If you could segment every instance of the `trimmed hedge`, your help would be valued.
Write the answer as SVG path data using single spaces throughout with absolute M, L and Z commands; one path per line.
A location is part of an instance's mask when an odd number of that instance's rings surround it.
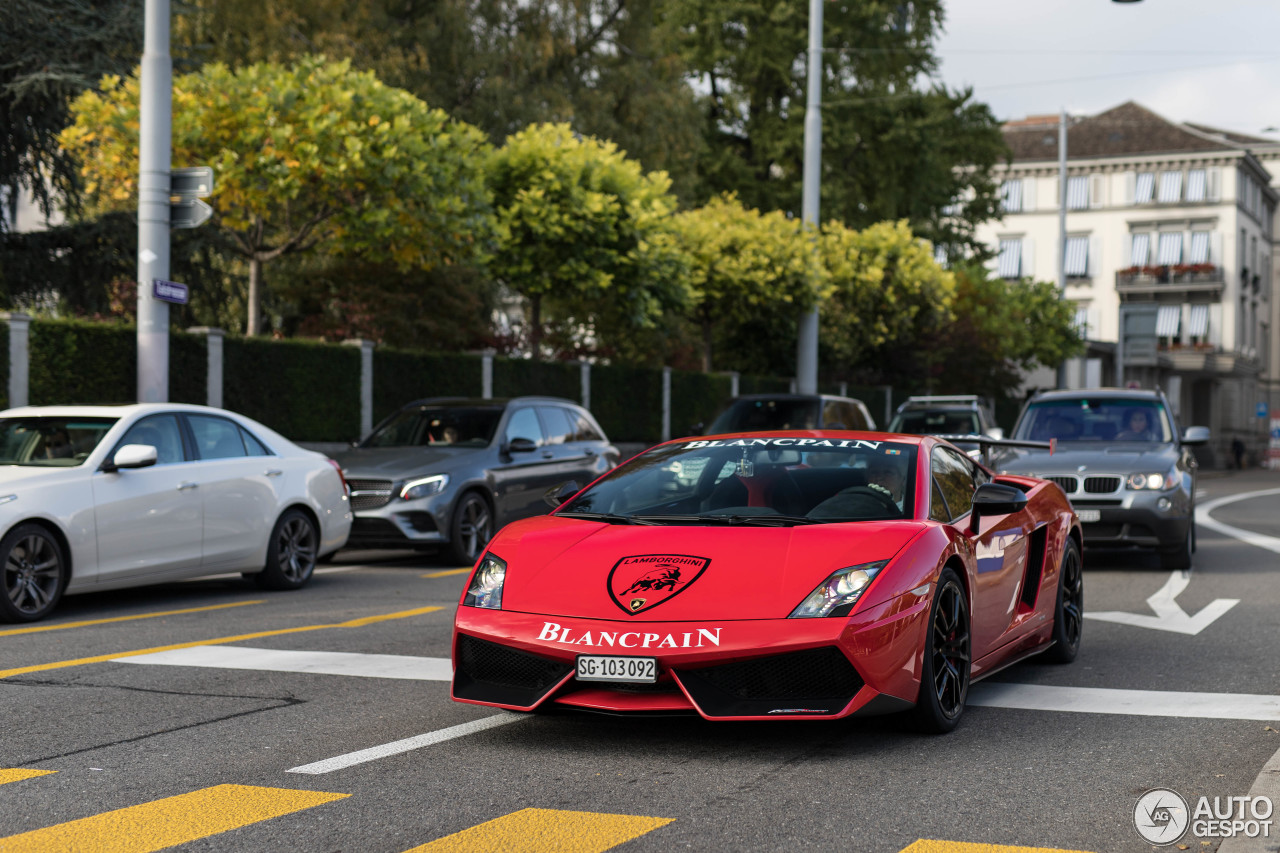
M 173 331 L 170 336 L 169 353 L 169 399 L 173 402 L 205 405 L 208 401 L 208 360 L 207 339 L 205 335 Z
M 41 320 L 32 320 L 30 327 L 30 347 L 29 400 L 32 405 L 56 405 L 126 404 L 136 401 L 137 373 L 137 331 L 133 325 L 108 324 L 77 320 Z
M 294 441 L 328 442 L 356 439 L 360 430 L 360 396 L 361 352 L 357 347 L 305 341 L 252 338 L 227 338 L 224 342 L 224 406 L 261 422 Z
M 494 358 L 493 392 L 495 397 L 502 398 L 533 394 L 559 397 L 581 402 L 581 380 L 580 367 L 577 362 L 541 362 L 524 359 Z M 596 378 L 593 370 L 592 381 L 592 395 L 594 403 Z
M 0 322 L 0 376 L 5 377 L 6 381 L 0 383 L 0 409 L 5 409 L 9 407 L 7 378 L 9 374 L 9 327 L 7 322 Z
M 789 393 L 791 389 L 791 380 L 785 378 L 769 377 L 754 375 L 741 375 L 739 379 L 739 395 L 771 393 Z
M 416 399 L 444 396 L 459 397 L 480 397 L 482 392 L 482 360 L 480 356 L 468 354 L 427 353 L 380 347 L 375 349 L 373 363 L 373 421 L 375 425 L 404 405 Z
M 702 424 L 704 429 L 729 400 L 731 391 L 731 381 L 728 375 L 680 371 L 672 371 L 671 388 L 671 436 L 675 438 L 691 434 L 693 425 Z
M 658 369 L 617 366 L 592 368 L 591 410 L 610 441 L 656 443 L 661 437 L 662 405 L 662 371 Z

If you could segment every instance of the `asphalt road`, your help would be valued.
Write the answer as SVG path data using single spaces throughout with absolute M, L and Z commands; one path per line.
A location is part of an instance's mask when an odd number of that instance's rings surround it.
M 0 850 L 290 850 L 396 853 L 429 844 L 429 850 L 671 850 L 844 850 L 871 853 L 973 853 L 1032 847 L 1096 852 L 1151 850 L 1133 828 L 1134 803 L 1149 788 L 1169 788 L 1186 798 L 1244 796 L 1280 745 L 1280 720 L 1257 718 L 1280 706 L 1280 554 L 1202 526 L 1193 571 L 1171 602 L 1191 619 L 1220 599 L 1237 601 L 1195 634 L 1089 619 L 1080 656 L 1068 667 L 1024 662 L 979 685 L 960 728 L 941 738 L 910 734 L 890 717 L 856 722 L 709 723 L 694 717 L 633 719 L 571 714 L 516 716 L 450 702 L 447 683 L 429 661 L 398 671 L 403 658 L 447 658 L 451 618 L 466 573 L 419 556 L 345 552 L 298 593 L 263 593 L 233 577 L 68 598 L 50 622 L 0 628 Z M 1086 556 L 1086 611 L 1154 615 L 1148 599 L 1179 585 L 1153 558 L 1104 559 Z M 1211 518 L 1236 528 L 1280 538 L 1280 492 L 1219 505 Z M 1280 473 L 1256 471 L 1202 478 L 1200 502 L 1280 487 Z M 1187 836 L 1184 849 L 1216 851 L 1219 842 Z

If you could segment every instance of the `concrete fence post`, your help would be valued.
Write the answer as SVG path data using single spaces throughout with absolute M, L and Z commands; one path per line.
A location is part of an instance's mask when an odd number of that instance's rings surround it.
M 591 366 L 589 362 L 585 361 L 580 361 L 581 402 L 583 407 L 590 410 L 591 404 Z
M 12 408 L 29 405 L 29 380 L 30 360 L 29 353 L 30 315 L 18 312 L 7 312 L 3 314 L 9 325 L 9 355 L 8 406 Z
M 662 390 L 662 407 L 661 440 L 665 442 L 671 439 L 671 387 L 672 367 L 663 367 Z
M 729 372 L 731 397 L 735 398 L 739 396 L 739 389 L 740 375 L 737 371 Z
M 360 437 L 362 438 L 372 432 L 373 422 L 373 385 L 374 373 L 373 368 L 374 342 L 358 338 L 344 341 L 344 345 L 359 346 L 361 351 L 360 400 Z
M 186 330 L 190 333 L 205 336 L 207 353 L 206 382 L 206 405 L 217 408 L 223 408 L 224 368 L 224 330 L 214 327 L 191 327 Z
M 485 350 L 482 353 L 481 365 L 482 363 L 482 388 L 481 395 L 483 399 L 493 399 L 493 371 L 495 350 Z

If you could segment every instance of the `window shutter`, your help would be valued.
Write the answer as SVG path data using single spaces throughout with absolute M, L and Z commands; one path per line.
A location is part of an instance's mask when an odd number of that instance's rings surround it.
M 1218 168 L 1211 168 L 1207 170 L 1207 192 L 1208 200 L 1216 202 L 1221 200 L 1221 190 L 1220 186 L 1221 182 L 1220 171 Z
M 1106 176 L 1099 174 L 1095 174 L 1090 177 L 1090 186 L 1089 207 L 1094 208 L 1100 208 L 1105 205 L 1106 185 Z
M 1034 241 L 1030 238 L 1024 238 L 1022 242 L 1022 247 L 1021 276 L 1026 277 L 1035 277 L 1034 254 Z
M 1135 203 L 1136 172 L 1126 172 L 1125 176 L 1124 201 L 1126 205 L 1131 205 Z
M 1101 252 L 1101 236 L 1096 234 L 1089 237 L 1088 268 L 1088 275 L 1095 278 L 1098 274 L 1099 259 Z
M 1223 254 L 1222 233 L 1215 231 L 1211 233 L 1209 262 L 1217 266 L 1222 266 L 1223 262 Z
M 1033 211 L 1037 209 L 1036 196 L 1037 179 L 1033 177 L 1028 177 L 1023 179 L 1023 211 Z

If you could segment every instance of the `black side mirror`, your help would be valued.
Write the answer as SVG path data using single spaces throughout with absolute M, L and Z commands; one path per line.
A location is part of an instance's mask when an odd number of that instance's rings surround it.
M 531 452 L 537 449 L 537 444 L 533 440 L 522 437 L 518 437 L 510 440 L 507 446 L 508 453 L 518 453 Z
M 543 498 L 544 502 L 554 509 L 558 507 L 582 489 L 576 481 L 571 480 L 559 484 L 550 488 L 544 493 Z
M 1027 495 L 1015 486 L 993 482 L 979 485 L 973 494 L 971 513 L 971 523 L 976 532 L 980 516 L 1005 515 L 1017 512 L 1025 508 L 1028 501 Z

